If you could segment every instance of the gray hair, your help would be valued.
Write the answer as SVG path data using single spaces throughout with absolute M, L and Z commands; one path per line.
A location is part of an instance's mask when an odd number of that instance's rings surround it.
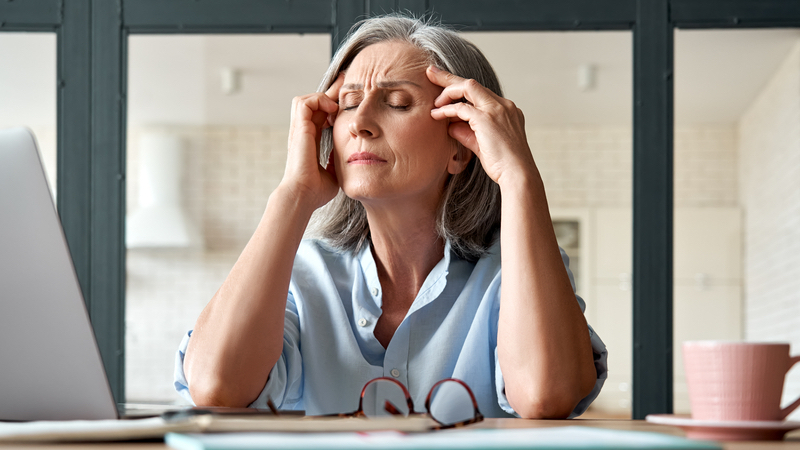
M 399 41 L 408 43 L 423 51 L 429 63 L 463 78 L 473 79 L 502 97 L 502 92 L 496 74 L 486 58 L 476 46 L 453 31 L 429 20 L 419 19 L 394 14 L 363 20 L 354 26 L 334 56 L 317 91 L 324 92 L 332 85 L 340 72 L 347 69 L 359 52 L 370 45 L 387 41 Z M 488 252 L 498 233 L 500 225 L 501 200 L 499 187 L 486 173 L 477 157 L 473 157 L 465 170 L 448 178 L 437 215 L 437 232 L 440 237 L 450 240 L 452 250 L 463 259 L 475 261 Z M 311 223 L 311 234 L 324 238 L 334 247 L 357 252 L 369 238 L 369 226 L 365 209 L 361 203 L 348 197 L 341 190 L 334 199 L 315 213 Z M 323 131 L 320 147 L 320 163 L 326 164 L 333 147 L 331 128 Z M 469 150 L 458 144 L 460 155 Z

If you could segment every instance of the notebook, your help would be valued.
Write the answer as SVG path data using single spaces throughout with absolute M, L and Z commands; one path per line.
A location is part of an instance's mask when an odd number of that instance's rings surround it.
M 39 421 L 19 423 L 0 422 L 0 446 L 4 443 L 39 442 L 87 442 L 131 440 L 161 438 L 167 433 L 225 433 L 250 432 L 299 433 L 310 434 L 321 433 L 326 435 L 331 433 L 372 432 L 379 430 L 390 430 L 394 432 L 415 433 L 430 431 L 434 423 L 432 419 L 422 416 L 403 418 L 384 417 L 371 419 L 363 418 L 318 417 L 208 414 L 193 415 L 177 415 L 171 418 L 155 417 L 136 420 L 52 421 Z

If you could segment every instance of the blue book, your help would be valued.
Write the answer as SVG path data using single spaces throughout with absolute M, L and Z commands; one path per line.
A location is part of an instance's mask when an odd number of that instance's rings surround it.
M 341 433 L 236 433 L 192 434 L 170 433 L 166 434 L 166 445 L 179 450 L 318 450 L 322 449 L 341 450 L 474 450 L 573 449 L 693 449 L 701 450 L 722 449 L 721 445 L 714 442 L 693 440 L 659 433 L 615 430 L 577 426 L 513 429 L 467 429 L 409 434 L 393 431 Z

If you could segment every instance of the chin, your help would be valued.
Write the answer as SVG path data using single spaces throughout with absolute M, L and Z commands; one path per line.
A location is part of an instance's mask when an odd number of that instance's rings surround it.
M 368 190 L 355 190 L 343 189 L 345 195 L 350 198 L 357 201 L 362 202 L 368 202 L 375 199 L 379 197 L 375 193 Z
M 356 183 L 344 183 L 342 186 L 342 190 L 344 191 L 345 195 L 352 199 L 363 202 L 378 199 L 386 196 L 387 192 L 386 188 L 375 182 L 361 181 Z

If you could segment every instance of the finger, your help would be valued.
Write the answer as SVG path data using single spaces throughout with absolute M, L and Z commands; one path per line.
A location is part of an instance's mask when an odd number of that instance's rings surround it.
M 474 122 L 480 120 L 484 113 L 473 106 L 463 103 L 455 103 L 431 110 L 431 115 L 435 120 L 452 119 L 448 129 L 450 136 L 472 151 L 477 155 L 480 155 L 480 150 L 473 126 Z
M 298 111 L 298 117 L 306 119 L 310 119 L 315 112 L 322 111 L 327 114 L 338 112 L 338 103 L 325 95 L 326 94 L 317 93 L 300 98 L 297 105 Z
M 457 119 L 466 122 L 482 117 L 485 114 L 474 106 L 464 103 L 454 103 L 452 104 L 448 104 L 431 110 L 431 115 L 434 120 L 441 120 L 446 118 Z
M 332 100 L 337 103 L 337 109 L 335 112 L 328 114 L 327 119 L 329 126 L 333 126 L 335 119 L 338 114 L 339 92 L 344 81 L 344 73 L 340 72 L 333 84 L 326 90 L 325 95 Z
M 326 96 L 322 93 L 317 93 L 293 99 L 293 106 L 291 116 L 290 136 L 290 141 L 299 136 L 305 134 L 317 140 L 321 129 L 323 129 L 327 123 L 329 114 L 338 111 L 338 104 Z
M 323 111 L 318 110 L 313 112 L 310 119 L 313 124 L 314 122 L 315 128 L 319 131 L 327 127 L 329 114 Z
M 496 102 L 500 100 L 500 97 L 490 90 L 486 88 L 473 79 L 467 79 L 461 82 L 446 87 L 434 101 L 435 106 L 440 106 L 455 102 L 466 100 L 471 103 L 479 107 L 491 102 Z
M 432 65 L 427 68 L 426 74 L 429 80 L 434 84 L 444 88 L 443 92 L 434 100 L 434 105 L 438 107 L 448 104 L 456 100 L 460 100 L 464 98 L 463 96 L 456 97 L 452 97 L 449 95 L 443 95 L 448 89 L 450 87 L 457 84 L 463 83 L 465 79 Z
M 344 73 L 340 72 L 336 79 L 330 87 L 325 91 L 325 95 L 338 103 L 339 97 L 339 92 L 344 81 Z
M 438 67 L 434 65 L 429 65 L 426 71 L 426 74 L 428 78 L 432 83 L 445 88 L 453 84 L 463 81 L 464 79 L 458 76 Z
M 426 74 L 431 82 L 444 88 L 443 92 L 434 100 L 434 105 L 438 107 L 457 101 L 464 99 L 474 104 L 478 104 L 493 100 L 500 99 L 495 93 L 483 86 L 474 79 L 465 79 L 456 75 L 433 66 L 429 66 Z
M 476 106 L 480 106 L 487 102 L 501 102 L 506 99 L 501 97 L 475 80 L 473 79 L 466 79 L 431 65 L 426 72 L 426 74 L 431 82 L 445 88 L 435 100 L 434 104 L 437 108 L 455 102 L 462 102 L 465 100 Z
M 450 124 L 448 131 L 450 136 L 477 155 L 480 156 L 480 149 L 474 132 L 466 122 L 455 122 Z

